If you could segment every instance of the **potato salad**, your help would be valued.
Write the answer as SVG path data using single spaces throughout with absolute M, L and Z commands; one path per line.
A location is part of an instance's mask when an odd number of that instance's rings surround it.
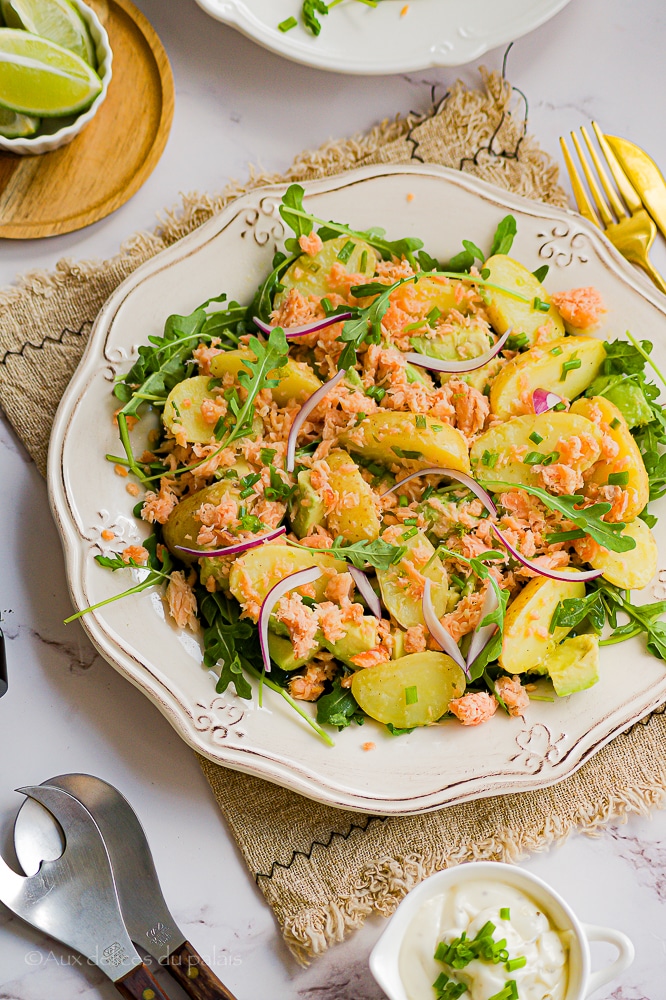
M 592 687 L 603 670 L 603 645 L 641 636 L 654 656 L 665 657 L 664 602 L 634 606 L 630 591 L 643 589 L 656 573 L 657 555 L 648 503 L 666 493 L 666 424 L 652 378 L 662 379 L 645 340 L 604 340 L 605 305 L 594 287 L 549 293 L 546 265 L 533 272 L 509 254 L 517 227 L 512 215 L 500 220 L 491 246 L 483 250 L 468 240 L 446 264 L 429 254 L 417 238 L 389 239 L 381 228 L 362 231 L 313 216 L 304 206 L 302 188 L 294 184 L 282 198 L 281 217 L 292 232 L 249 305 L 218 295 L 187 316 L 169 316 L 162 336 L 151 336 L 114 387 L 121 454 L 107 456 L 137 502 L 133 513 L 151 529 L 143 544 L 96 556 L 111 571 L 133 566 L 137 583 L 126 594 L 162 584 L 170 621 L 201 636 L 205 665 L 218 676 L 217 689 L 245 698 L 282 696 L 327 743 L 333 731 L 371 718 L 395 735 L 433 724 L 476 726 L 498 714 L 525 716 L 532 698 L 554 700 Z M 148 435 L 137 423 L 150 411 L 160 418 Z

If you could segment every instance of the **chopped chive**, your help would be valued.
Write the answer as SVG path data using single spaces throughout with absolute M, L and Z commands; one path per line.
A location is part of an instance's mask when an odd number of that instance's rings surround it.
M 418 528 L 413 527 L 402 533 L 401 537 L 404 541 L 411 538 L 418 534 Z
M 582 359 L 576 358 L 574 354 L 571 358 L 562 364 L 562 372 L 560 377 L 560 381 L 565 381 L 569 371 L 575 370 L 581 368 L 582 364 Z
M 480 273 L 480 275 L 483 280 L 487 280 L 490 276 L 491 274 L 490 269 L 486 268 L 483 268 Z
M 278 29 L 283 33 L 285 33 L 297 26 L 298 23 L 295 17 L 291 16 L 278 24 Z
M 419 451 L 403 449 L 396 446 L 392 446 L 391 449 L 398 457 L 410 460 L 418 460 L 422 458 L 422 453 Z
M 431 327 L 435 324 L 442 314 L 441 310 L 438 307 L 434 306 L 429 312 L 426 317 L 427 322 Z
M 414 518 L 408 518 L 404 520 L 403 524 L 406 526 L 414 526 L 418 524 L 418 520 L 415 516 Z
M 529 435 L 529 439 L 535 444 L 539 444 L 543 441 L 543 437 L 535 431 Z
M 437 945 L 436 950 L 434 954 L 434 958 L 438 961 L 445 961 L 447 954 L 448 956 L 449 946 L 443 941 Z
M 521 350 L 529 345 L 529 338 L 524 332 L 515 335 L 511 335 L 507 340 L 506 347 L 509 350 L 517 351 Z
M 443 430 L 443 425 L 436 424 L 432 424 L 432 430 L 438 432 L 442 430 Z
M 398 507 L 405 507 L 409 506 L 409 499 L 405 494 L 399 495 L 398 500 Z
M 376 403 L 380 403 L 386 394 L 386 390 L 379 386 L 371 386 L 365 390 L 365 394 L 371 398 L 375 399 Z
M 207 391 L 211 391 L 215 388 L 222 386 L 222 379 L 218 378 L 211 378 L 207 384 Z
M 356 422 L 355 426 L 358 426 L 362 421 L 366 419 L 367 416 L 368 415 L 362 412 L 358 412 L 356 416 Z
M 214 429 L 214 435 L 217 440 L 221 440 L 226 432 L 225 417 L 220 417 L 217 422 Z
M 492 453 L 487 450 L 485 450 L 482 455 L 482 464 L 487 467 L 493 469 L 496 464 L 499 457 L 497 453 Z
M 506 907 L 500 909 L 500 918 L 504 920 L 510 920 L 510 908 Z
M 557 346 L 555 348 L 551 349 L 550 353 L 554 356 L 558 356 L 562 354 L 563 353 L 563 349 L 561 347 Z
M 418 703 L 418 691 L 417 686 L 413 685 L 405 688 L 405 704 L 410 705 Z
M 367 250 L 363 250 L 360 261 L 360 267 L 359 269 L 362 274 L 366 270 L 368 257 Z
M 559 452 L 554 451 L 545 456 L 542 464 L 547 466 L 557 462 L 560 456 Z
M 422 495 L 422 501 L 427 501 L 434 491 L 434 487 L 432 485 L 428 485 L 424 491 Z
M 621 471 L 623 472 L 610 473 L 608 477 L 608 485 L 626 486 L 629 482 L 629 471 Z
M 353 240 L 348 240 L 341 249 L 337 255 L 337 259 L 342 263 L 347 263 L 349 260 L 355 248 L 355 244 Z
M 320 300 L 320 304 L 324 310 L 327 315 L 333 311 L 332 305 L 330 301 L 326 296 Z
M 546 459 L 546 455 L 537 451 L 532 451 L 525 455 L 522 463 L 531 466 L 539 464 L 543 464 L 545 459 Z
M 240 499 L 246 499 L 254 493 L 254 488 L 251 486 L 246 486 L 240 493 Z
M 553 408 L 553 410 L 559 412 L 566 410 L 566 403 L 564 402 L 558 402 Z
M 262 464 L 269 465 L 271 464 L 274 458 L 276 453 L 276 449 L 265 448 L 260 449 L 260 459 Z
M 544 301 L 537 296 L 533 301 L 533 309 L 537 311 L 544 312 L 548 312 L 550 308 L 550 303 Z
M 516 970 L 524 967 L 527 963 L 527 958 L 524 956 L 519 956 L 506 962 L 505 965 L 507 972 L 512 972 Z
M 421 429 L 425 429 L 427 426 L 427 424 L 425 416 L 421 414 L 417 414 L 415 417 L 415 423 L 417 428 Z
M 610 424 L 610 428 L 613 429 L 617 429 L 621 424 L 620 418 L 614 417 Z

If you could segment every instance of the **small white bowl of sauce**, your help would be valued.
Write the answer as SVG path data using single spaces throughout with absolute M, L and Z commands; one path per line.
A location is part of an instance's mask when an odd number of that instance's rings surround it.
M 516 866 L 493 862 L 478 862 L 460 865 L 431 876 L 405 897 L 369 956 L 373 977 L 391 1000 L 525 1000 L 582 1000 L 623 972 L 634 960 L 634 944 L 620 931 L 580 923 L 568 904 L 541 879 Z M 591 971 L 589 941 L 600 941 L 613 945 L 619 953 L 613 962 L 599 971 Z

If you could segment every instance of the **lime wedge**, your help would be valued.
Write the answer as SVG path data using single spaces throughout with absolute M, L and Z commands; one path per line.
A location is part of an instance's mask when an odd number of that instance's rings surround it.
M 0 106 L 24 114 L 42 117 L 56 117 L 78 113 L 89 106 L 102 89 L 102 83 L 98 75 L 84 60 L 58 44 L 25 31 L 9 28 L 0 28 Z
M 95 50 L 86 25 L 76 8 L 67 0 L 0 0 L 0 11 L 7 27 L 22 29 L 52 41 L 73 52 L 93 67 L 96 67 Z
M 33 135 L 37 130 L 40 124 L 40 119 L 35 117 L 24 115 L 4 108 L 0 108 L 0 136 L 7 138 L 21 138 Z

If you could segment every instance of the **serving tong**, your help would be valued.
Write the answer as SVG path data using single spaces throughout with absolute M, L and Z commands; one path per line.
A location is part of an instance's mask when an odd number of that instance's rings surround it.
M 131 806 L 114 787 L 90 775 L 74 774 L 58 776 L 41 785 L 18 789 L 29 797 L 15 821 L 16 853 L 24 870 L 37 873 L 26 877 L 16 874 L 0 857 L 0 899 L 13 913 L 85 956 L 105 973 L 127 1000 L 168 1000 L 137 951 L 136 945 L 157 960 L 193 1000 L 235 1000 L 179 930 L 164 901 L 145 833 Z

